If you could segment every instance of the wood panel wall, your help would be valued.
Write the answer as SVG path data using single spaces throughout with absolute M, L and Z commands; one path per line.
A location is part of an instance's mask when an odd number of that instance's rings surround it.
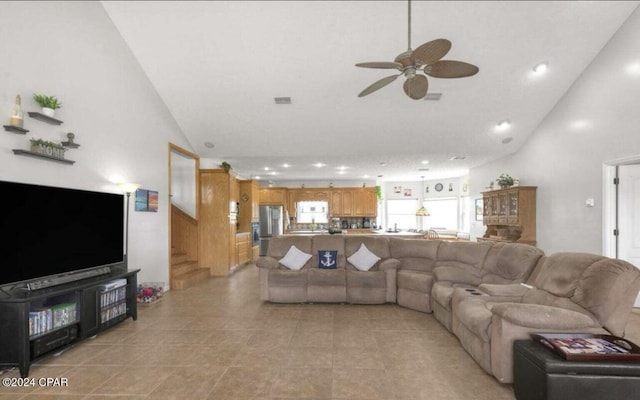
M 175 253 L 182 253 L 186 254 L 189 261 L 198 261 L 198 221 L 190 216 L 174 205 L 171 205 L 171 241 L 173 249 Z

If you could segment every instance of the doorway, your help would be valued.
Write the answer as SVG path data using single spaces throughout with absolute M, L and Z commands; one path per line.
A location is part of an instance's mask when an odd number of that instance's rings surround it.
M 175 289 L 184 289 L 186 284 L 177 274 L 174 268 L 179 263 L 180 271 L 198 268 L 198 245 L 199 241 L 198 220 L 199 216 L 198 211 L 199 185 L 198 175 L 199 165 L 199 156 L 174 144 L 169 143 L 169 201 L 170 205 L 169 222 L 169 255 L 170 263 L 169 268 L 170 288 Z M 189 263 L 189 267 L 185 267 L 185 262 Z
M 605 165 L 604 176 L 604 193 L 603 224 L 604 230 L 603 237 L 604 241 L 603 246 L 605 256 L 621 259 L 627 261 L 640 268 L 640 156 L 606 163 Z M 635 307 L 640 307 L 640 294 L 635 303 Z

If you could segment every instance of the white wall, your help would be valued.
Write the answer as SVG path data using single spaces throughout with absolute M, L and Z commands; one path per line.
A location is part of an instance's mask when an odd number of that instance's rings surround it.
M 640 9 L 636 9 L 626 22 L 607 44 L 542 123 L 520 151 L 511 156 L 470 171 L 471 192 L 477 197 L 487 184 L 504 172 L 521 179 L 521 185 L 538 185 L 537 204 L 537 233 L 538 245 L 548 254 L 560 251 L 583 251 L 601 254 L 602 250 L 602 211 L 603 162 L 640 154 L 640 23 Z M 475 223 L 471 230 L 476 237 L 484 232 L 480 223 Z M 595 207 L 591 208 L 585 206 L 586 198 L 596 198 Z M 550 65 L 550 72 L 563 66 Z
M 37 111 L 38 107 L 32 98 L 34 92 L 58 96 L 63 105 L 56 116 L 65 122 L 59 127 L 25 117 L 25 128 L 31 130 L 26 136 L 4 132 L 0 133 L 0 179 L 6 180 L 119 193 L 116 180 L 140 183 L 142 188 L 159 191 L 159 213 L 131 212 L 129 252 L 130 268 L 142 268 L 138 281 L 168 281 L 168 141 L 187 149 L 191 147 L 110 20 L 99 2 L 1 2 L 0 7 L 0 117 L 6 125 L 16 94 L 22 94 L 24 111 Z M 62 142 L 67 132 L 74 132 L 80 148 L 68 151 L 66 157 L 76 161 L 73 166 L 13 155 L 12 148 L 28 149 L 30 137 Z

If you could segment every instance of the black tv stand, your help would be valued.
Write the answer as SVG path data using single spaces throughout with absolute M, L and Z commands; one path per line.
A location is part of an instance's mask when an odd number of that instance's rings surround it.
M 61 350 L 84 339 L 89 338 L 128 318 L 137 319 L 137 303 L 136 294 L 138 270 L 123 270 L 114 268 L 109 273 L 84 279 L 35 290 L 27 290 L 23 287 L 7 290 L 0 300 L 0 367 L 19 366 L 21 378 L 28 376 L 30 365 L 36 359 Z

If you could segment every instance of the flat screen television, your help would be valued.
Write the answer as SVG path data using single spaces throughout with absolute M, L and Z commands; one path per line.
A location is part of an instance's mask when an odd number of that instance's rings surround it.
M 2 268 L 0 272 L 0 286 L 28 287 L 27 283 L 47 278 L 51 281 L 70 281 L 69 277 L 85 274 L 124 264 L 124 200 L 122 194 L 106 193 L 4 181 L 0 181 L 0 230 L 4 239 L 0 241 Z

